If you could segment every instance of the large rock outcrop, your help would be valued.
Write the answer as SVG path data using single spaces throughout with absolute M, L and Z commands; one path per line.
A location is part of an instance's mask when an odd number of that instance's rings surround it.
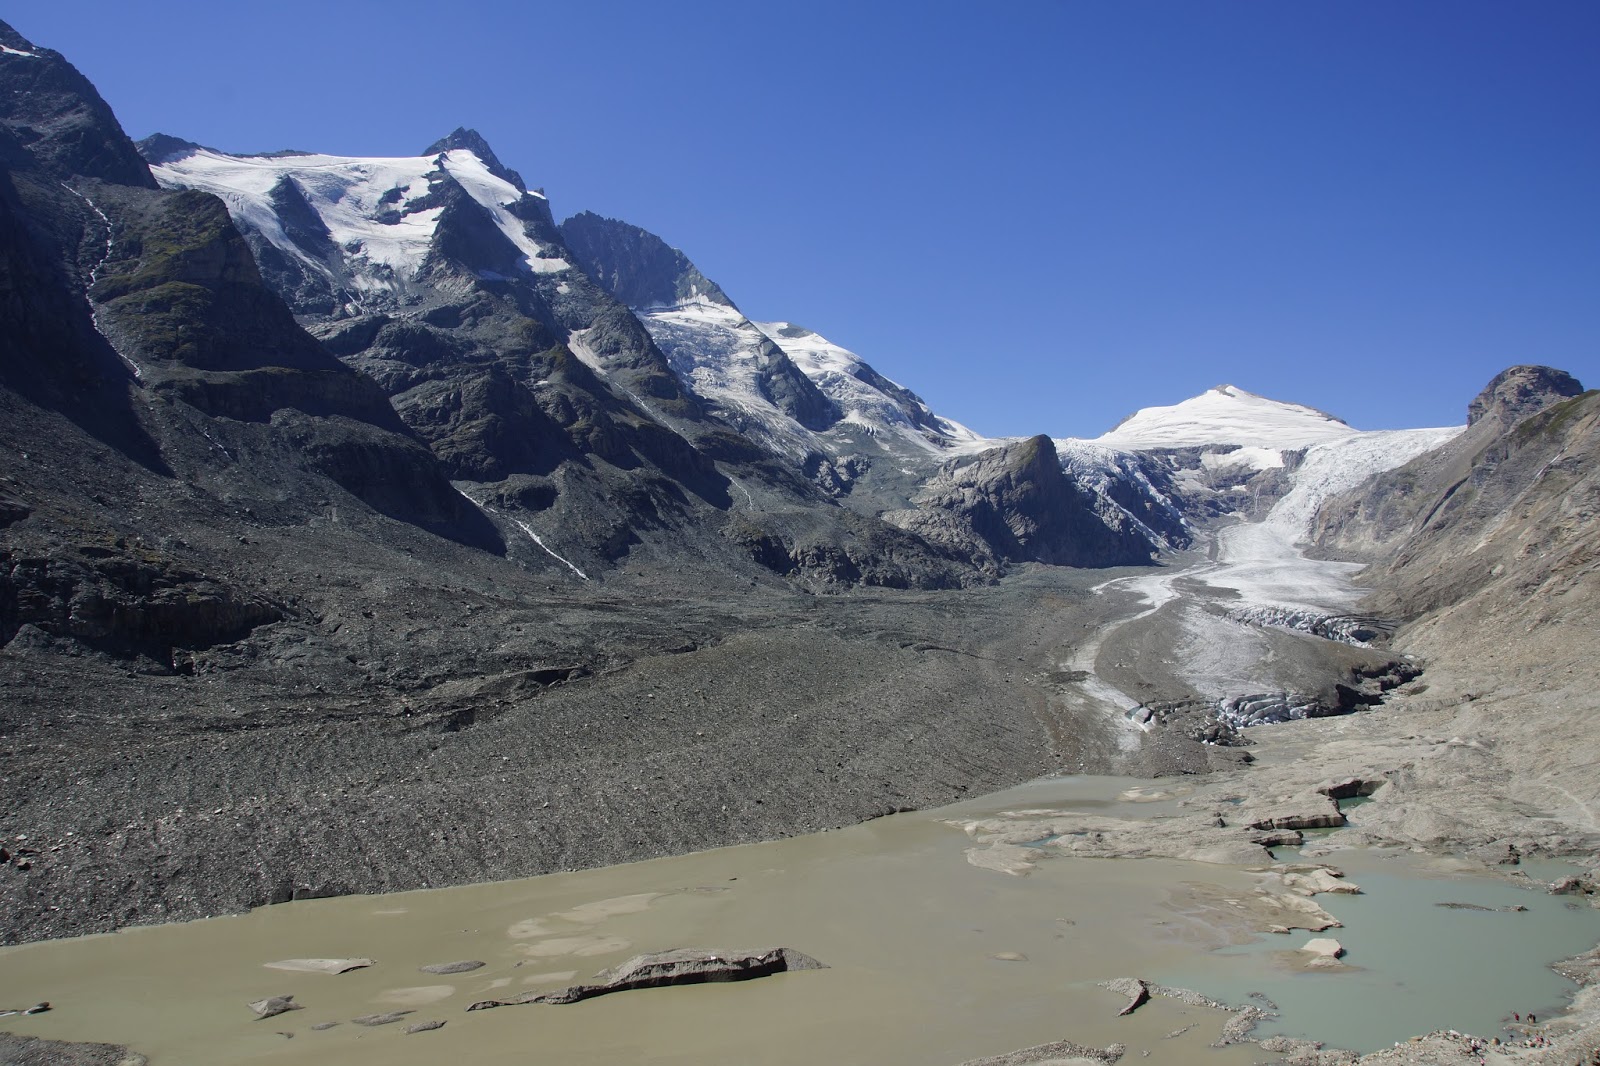
M 1051 439 L 1041 435 L 982 454 L 970 463 L 948 465 L 913 498 L 914 509 L 889 513 L 888 520 L 933 542 L 965 552 L 985 566 L 996 567 L 1023 562 L 1088 567 L 1144 564 L 1150 561 L 1152 548 L 1129 517 L 1120 528 L 1110 526 L 1095 508 L 1096 499 L 1065 475 Z

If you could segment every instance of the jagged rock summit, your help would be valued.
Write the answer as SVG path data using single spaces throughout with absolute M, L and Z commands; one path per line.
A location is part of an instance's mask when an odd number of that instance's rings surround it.
M 1561 399 L 1578 395 L 1584 390 L 1580 382 L 1565 371 L 1538 365 L 1517 365 L 1498 374 L 1468 406 L 1468 426 L 1474 426 L 1486 419 L 1492 419 L 1503 429 Z
M 529 192 L 520 174 L 502 164 L 484 137 L 476 130 L 458 126 L 453 132 L 430 145 L 422 154 L 430 156 L 439 156 L 458 149 L 469 151 L 484 164 L 489 173 L 513 186 L 516 190 L 524 194 Z M 536 190 L 537 195 L 543 196 L 542 190 Z

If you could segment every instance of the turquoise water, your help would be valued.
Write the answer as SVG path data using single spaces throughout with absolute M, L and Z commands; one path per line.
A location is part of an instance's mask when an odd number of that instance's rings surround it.
M 1575 986 L 1549 969 L 1549 964 L 1593 947 L 1600 938 L 1600 912 L 1584 902 L 1480 875 L 1445 875 L 1429 860 L 1406 853 L 1347 848 L 1320 860 L 1339 867 L 1365 891 L 1357 896 L 1319 895 L 1316 900 L 1345 925 L 1322 933 L 1264 936 L 1251 944 L 1217 951 L 1206 969 L 1159 975 L 1163 982 L 1196 989 L 1221 1001 L 1244 1003 L 1251 992 L 1263 993 L 1278 1005 L 1280 1017 L 1262 1024 L 1259 1035 L 1281 1033 L 1366 1052 L 1410 1038 L 1419 1028 L 1452 1028 L 1484 1036 L 1510 1036 L 1511 1012 L 1552 1016 L 1563 1008 Z M 1297 972 L 1301 945 L 1314 936 L 1337 938 L 1347 951 L 1344 970 Z M 1492 908 L 1527 907 L 1523 912 L 1438 907 L 1446 901 Z

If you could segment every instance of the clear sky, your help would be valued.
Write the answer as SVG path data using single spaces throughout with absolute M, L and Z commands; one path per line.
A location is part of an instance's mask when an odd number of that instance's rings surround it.
M 273 3 L 53 0 L 3 15 L 35 43 L 60 50 L 95 82 L 135 138 L 159 130 L 234 152 L 295 148 L 340 154 L 413 155 L 459 124 L 479 128 L 505 163 L 548 192 L 558 218 L 587 209 L 642 225 L 682 249 L 754 319 L 789 318 L 853 349 L 947 415 L 988 434 L 1097 435 L 1139 406 L 1173 403 L 1221 382 L 1327 410 L 1362 428 L 1452 424 L 1491 375 L 1516 362 L 1547 362 L 1600 386 L 1600 4 L 1590 0 L 1230 0 L 1074 0 L 1070 2 L 605 2 L 442 3 L 278 0 Z

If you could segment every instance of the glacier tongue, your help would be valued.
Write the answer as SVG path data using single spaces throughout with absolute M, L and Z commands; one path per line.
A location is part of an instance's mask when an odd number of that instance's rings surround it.
M 1339 438 L 1312 444 L 1290 477 L 1291 486 L 1259 522 L 1239 522 L 1217 531 L 1217 567 L 1203 575 L 1206 584 L 1236 590 L 1244 603 L 1256 606 L 1343 610 L 1352 605 L 1361 593 L 1350 581 L 1361 565 L 1307 559 L 1300 548 L 1314 515 L 1325 500 L 1355 486 L 1376 473 L 1397 467 L 1457 436 L 1465 427 L 1389 431 L 1351 432 Z

